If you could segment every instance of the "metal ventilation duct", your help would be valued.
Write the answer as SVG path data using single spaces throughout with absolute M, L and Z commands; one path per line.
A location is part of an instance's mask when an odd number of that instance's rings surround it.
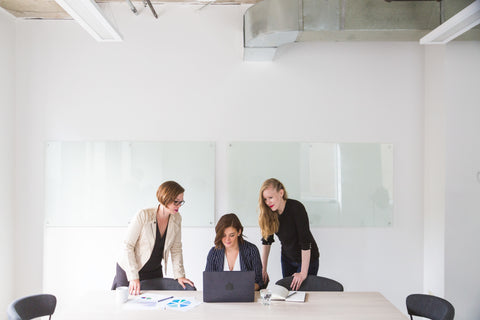
M 352 0 L 264 0 L 249 8 L 244 15 L 244 61 L 272 61 L 276 51 L 279 46 L 289 43 L 305 41 L 417 41 L 440 24 L 473 2 L 472 0 L 412 1 Z M 480 29 L 476 28 L 464 36 L 464 40 L 480 40 Z

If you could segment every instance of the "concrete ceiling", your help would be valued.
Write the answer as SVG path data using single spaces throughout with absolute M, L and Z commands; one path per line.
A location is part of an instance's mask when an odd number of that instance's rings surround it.
M 330 7 L 341 5 L 344 7 L 344 14 L 348 14 L 352 15 L 352 19 L 347 20 L 353 24 L 364 25 L 366 21 L 377 21 L 376 16 L 390 16 L 400 13 L 406 8 L 410 8 L 411 15 L 408 18 L 398 14 L 395 19 L 391 20 L 391 24 L 401 21 L 410 24 L 423 24 L 426 18 L 431 20 L 434 12 L 430 9 L 439 7 L 439 1 L 419 0 L 407 0 L 403 1 L 393 0 L 390 2 L 383 0 L 367 1 L 361 0 L 344 0 L 324 1 L 326 0 L 312 1 L 306 0 L 306 4 L 317 2 L 317 5 L 310 4 L 310 8 L 325 6 L 324 2 L 330 2 Z M 18 18 L 35 19 L 72 19 L 69 15 L 57 4 L 55 0 L 0 0 L 0 6 L 13 15 Z M 204 0 L 151 0 L 152 4 L 179 3 L 191 5 L 204 5 L 210 2 L 213 5 L 224 5 L 255 4 L 263 0 L 216 0 L 212 1 Z M 475 0 L 443 0 L 445 20 L 452 16 L 470 4 Z M 94 0 L 98 3 L 105 3 L 112 2 L 123 3 L 128 6 L 126 0 Z M 142 1 L 136 0 L 131 1 L 137 5 L 142 5 Z M 438 21 L 440 18 L 436 12 L 437 17 L 432 18 Z M 385 26 L 377 26 L 380 28 L 385 29 Z M 298 0 L 292 0 L 293 3 Z M 329 23 L 328 19 L 325 23 Z
M 444 0 L 440 1 L 422 0 L 287 0 L 302 8 L 302 32 L 295 41 L 310 41 L 314 40 L 333 41 L 353 41 L 357 40 L 372 41 L 389 41 L 416 40 L 448 19 L 475 1 L 476 0 Z M 0 0 L 0 6 L 16 17 L 22 19 L 44 19 L 51 20 L 72 18 L 53 0 Z M 264 6 L 267 1 L 253 0 L 150 0 L 154 4 L 180 3 L 181 4 L 203 6 L 207 4 L 214 5 L 225 5 L 256 4 Z M 480 40 L 480 27 L 478 26 L 460 37 L 459 40 Z M 122 3 L 128 8 L 127 0 L 94 0 L 98 3 Z M 144 5 L 145 0 L 130 0 L 139 7 Z M 266 15 L 260 15 L 259 23 L 263 23 L 267 20 Z
M 46 19 L 50 20 L 61 19 L 72 19 L 54 0 L 0 0 L 0 6 L 17 18 L 32 19 Z M 205 5 L 211 1 L 185 0 L 151 0 L 151 4 L 182 3 L 190 5 Z M 250 4 L 254 4 L 262 0 L 216 0 L 211 3 L 211 5 L 229 5 Z M 98 3 L 117 2 L 123 2 L 128 7 L 126 0 L 94 0 Z M 143 5 L 142 1 L 132 0 L 135 5 Z

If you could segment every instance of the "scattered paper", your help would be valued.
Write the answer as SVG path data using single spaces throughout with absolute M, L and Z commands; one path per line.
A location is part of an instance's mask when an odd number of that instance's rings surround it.
M 130 297 L 127 301 L 123 306 L 124 309 L 135 310 L 150 310 L 159 308 L 166 303 L 167 303 L 175 297 L 171 296 L 165 295 L 146 293 L 141 295 Z
M 169 302 L 164 303 L 164 308 L 168 310 L 183 311 L 188 311 L 197 306 L 201 304 L 203 302 L 198 301 L 194 298 L 190 297 L 185 298 L 179 297 L 175 297 L 174 299 L 167 301 Z

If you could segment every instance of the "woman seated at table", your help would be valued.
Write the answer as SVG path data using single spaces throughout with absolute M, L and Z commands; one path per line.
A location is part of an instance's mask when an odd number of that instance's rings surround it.
M 238 218 L 235 214 L 231 213 L 221 217 L 215 228 L 216 236 L 214 242 L 215 246 L 210 251 L 207 258 L 207 262 L 205 271 L 255 271 L 255 291 L 264 287 L 262 276 L 262 265 L 259 252 L 257 246 L 243 239 L 243 226 Z

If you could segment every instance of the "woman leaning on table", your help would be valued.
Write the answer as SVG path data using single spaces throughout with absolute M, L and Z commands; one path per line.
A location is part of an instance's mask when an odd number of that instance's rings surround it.
M 272 178 L 265 181 L 260 189 L 259 204 L 259 223 L 262 234 L 262 248 L 263 280 L 267 281 L 268 277 L 267 268 L 268 261 L 271 245 L 274 241 L 274 234 L 276 234 L 281 243 L 281 259 L 282 273 L 283 277 L 294 276 L 291 285 L 292 290 L 297 290 L 308 275 L 317 275 L 319 264 L 319 250 L 314 238 L 310 230 L 308 216 L 304 206 L 301 202 L 293 199 L 288 199 L 286 190 L 282 183 L 276 179 Z
M 231 213 L 222 216 L 215 227 L 216 236 L 214 242 L 215 246 L 212 247 L 207 257 L 207 262 L 205 271 L 255 271 L 255 291 L 264 287 L 262 276 L 262 267 L 259 252 L 257 246 L 243 239 L 243 227 L 238 217 L 235 214 Z
M 183 263 L 181 235 L 181 217 L 178 210 L 184 203 L 184 188 L 174 181 L 166 181 L 157 189 L 158 206 L 154 208 L 144 209 L 137 213 L 129 224 L 124 242 L 124 251 L 117 264 L 112 290 L 119 286 L 129 286 L 129 293 L 136 295 L 140 293 L 140 281 L 155 278 L 163 277 L 162 266 L 162 260 L 164 260 L 166 270 L 169 255 L 171 255 L 174 276 L 183 288 L 187 284 L 193 286 L 193 282 L 186 278 Z

